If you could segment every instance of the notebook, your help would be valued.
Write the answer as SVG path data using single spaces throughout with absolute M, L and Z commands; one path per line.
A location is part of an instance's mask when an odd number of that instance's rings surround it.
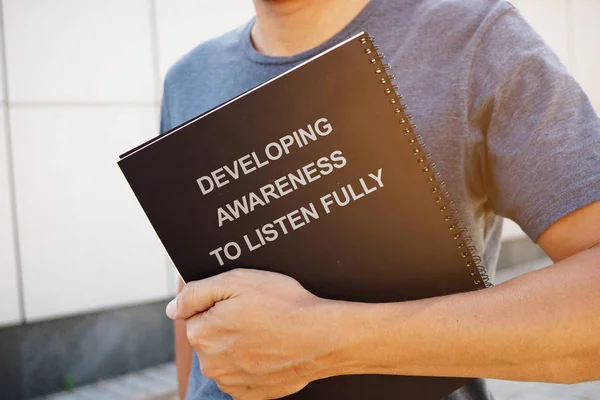
M 309 292 L 324 298 L 364 302 L 396 302 L 482 289 L 489 285 L 485 271 L 461 222 L 456 217 L 449 197 L 404 106 L 373 39 L 363 31 L 277 77 L 123 154 L 118 164 L 184 282 L 205 278 L 240 266 L 279 272 L 297 279 Z M 289 399 L 355 399 L 396 398 L 436 400 L 467 383 L 470 379 L 373 375 L 338 376 L 313 382 Z

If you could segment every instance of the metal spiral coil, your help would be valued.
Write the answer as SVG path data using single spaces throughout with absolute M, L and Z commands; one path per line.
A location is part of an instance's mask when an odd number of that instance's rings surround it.
M 399 121 L 403 135 L 407 137 L 408 144 L 413 146 L 413 154 L 416 158 L 417 163 L 421 165 L 421 170 L 426 176 L 426 182 L 431 185 L 431 191 L 433 198 L 439 205 L 439 209 L 443 214 L 444 221 L 448 223 L 447 227 L 455 241 L 460 256 L 465 259 L 465 266 L 472 278 L 475 285 L 486 287 L 493 286 L 483 265 L 481 257 L 477 255 L 477 250 L 473 243 L 473 239 L 469 234 L 463 220 L 459 218 L 459 213 L 446 188 L 446 184 L 433 162 L 427 162 L 432 159 L 421 135 L 417 133 L 417 126 L 411 122 L 412 115 L 406 113 L 407 105 L 402 103 L 403 97 L 397 93 L 399 86 L 390 83 L 395 79 L 394 75 L 387 73 L 391 68 L 389 63 L 383 63 L 384 54 L 378 51 L 379 47 L 374 44 L 375 38 L 366 35 L 359 38 L 360 43 L 366 46 L 363 51 L 369 55 L 369 63 L 375 66 L 374 73 L 381 76 L 378 80 L 380 84 L 385 85 L 384 94 L 393 96 L 388 100 L 394 114 L 399 116 Z

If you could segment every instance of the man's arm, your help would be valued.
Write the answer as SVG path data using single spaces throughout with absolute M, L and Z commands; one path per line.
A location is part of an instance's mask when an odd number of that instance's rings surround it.
M 539 242 L 557 263 L 544 269 L 526 274 L 498 286 L 479 291 L 400 303 L 372 304 L 325 300 L 312 295 L 291 278 L 271 272 L 248 270 L 235 270 L 189 284 L 166 309 L 171 318 L 186 320 L 187 334 L 200 359 L 204 375 L 214 379 L 222 390 L 239 399 L 278 398 L 298 391 L 311 381 L 330 376 L 349 374 L 385 374 L 443 376 L 484 377 L 514 380 L 570 383 L 600 379 L 600 244 L 600 201 L 573 213 L 557 222 L 542 235 Z
M 179 396 L 181 400 L 185 398 L 192 361 L 193 353 L 193 349 L 188 340 L 184 321 L 178 320 L 174 321 L 175 355 L 178 383 L 178 388 Z M 183 281 L 180 280 L 179 285 L 179 291 L 180 293 L 184 285 Z
M 347 346 L 332 356 L 329 364 L 339 366 L 333 373 L 343 373 L 354 365 L 364 366 L 356 372 L 411 375 L 482 377 L 514 380 L 570 383 L 600 379 L 600 244 L 600 201 L 562 218 L 546 231 L 538 241 L 556 264 L 541 270 L 529 273 L 487 290 L 410 302 L 374 305 L 347 303 L 339 307 L 330 315 L 338 314 L 348 332 L 353 332 Z

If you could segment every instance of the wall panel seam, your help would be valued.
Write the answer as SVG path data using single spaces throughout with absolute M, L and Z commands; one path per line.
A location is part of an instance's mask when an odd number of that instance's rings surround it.
M 151 43 L 152 64 L 154 80 L 155 97 L 160 104 L 161 83 L 160 74 L 160 60 L 158 36 L 158 27 L 157 6 L 155 0 L 148 0 L 149 14 L 150 39 Z
M 160 73 L 160 51 L 158 29 L 158 17 L 156 0 L 148 0 L 150 12 L 150 22 L 153 62 L 155 89 L 155 95 L 158 100 L 159 108 L 158 110 L 160 119 L 161 89 L 162 83 Z M 171 293 L 176 284 L 172 264 L 168 255 L 165 253 L 165 275 L 166 281 L 165 281 L 167 293 Z M 157 127 L 157 134 L 159 129 Z
M 574 74 L 576 70 L 576 64 L 577 62 L 575 54 L 575 32 L 574 9 L 573 0 L 566 0 L 566 11 L 565 15 L 566 23 L 566 32 L 568 59 L 568 67 L 571 73 Z
M 18 221 L 16 191 L 11 134 L 10 114 L 9 111 L 11 105 L 9 99 L 8 70 L 6 48 L 6 32 L 5 30 L 3 2 L 0 0 L 0 29 L 2 29 L 0 36 L 0 52 L 2 56 L 2 61 L 3 73 L 1 77 L 3 83 L 4 89 L 5 102 L 3 102 L 2 111 L 4 114 L 4 126 L 6 138 L 7 169 L 9 192 L 11 201 L 10 216 L 12 222 L 13 246 L 15 258 L 15 262 L 17 285 L 17 290 L 19 313 L 19 320 L 21 324 L 26 323 L 24 288 L 18 226 Z

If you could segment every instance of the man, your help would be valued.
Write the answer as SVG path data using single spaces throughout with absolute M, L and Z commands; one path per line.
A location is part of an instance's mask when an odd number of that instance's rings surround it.
M 162 120 L 163 132 L 283 72 L 357 32 L 369 31 L 385 54 L 421 134 L 492 276 L 498 255 L 502 216 L 515 220 L 550 256 L 556 264 L 483 291 L 401 303 L 365 304 L 320 299 L 305 290 L 295 280 L 279 274 L 249 270 L 235 270 L 201 281 L 188 283 L 166 310 L 169 317 L 182 321 L 195 352 L 187 396 L 189 400 L 270 399 L 294 393 L 315 379 L 344 374 L 385 374 L 475 377 L 567 383 L 600 380 L 600 122 L 584 93 L 555 56 L 508 2 L 495 0 L 254 0 L 257 17 L 246 25 L 197 47 L 171 68 L 165 81 Z M 483 380 L 477 380 L 447 396 L 447 400 L 491 400 Z M 191 354 L 180 343 L 177 354 Z

